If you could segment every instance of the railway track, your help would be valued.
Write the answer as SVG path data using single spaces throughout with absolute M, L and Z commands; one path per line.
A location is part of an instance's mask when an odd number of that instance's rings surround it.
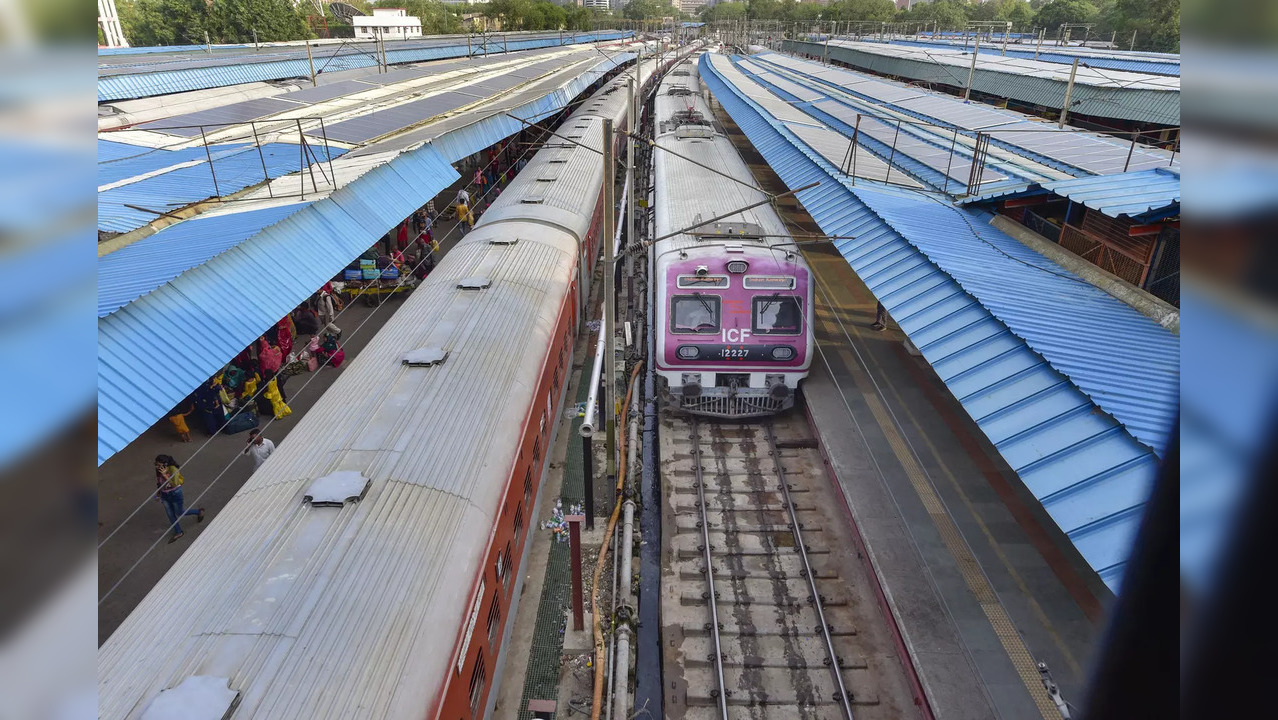
M 836 494 L 802 409 L 765 422 L 729 423 L 664 414 L 662 419 L 661 458 L 665 518 L 662 609 L 667 718 L 860 720 L 917 717 L 903 670 L 858 552 L 842 498 Z

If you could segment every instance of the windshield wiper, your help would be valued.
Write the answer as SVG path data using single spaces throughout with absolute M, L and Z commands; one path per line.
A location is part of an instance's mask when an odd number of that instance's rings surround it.
M 711 317 L 713 318 L 715 314 L 714 310 L 702 294 L 694 291 L 693 296 L 699 300 L 702 306 Z

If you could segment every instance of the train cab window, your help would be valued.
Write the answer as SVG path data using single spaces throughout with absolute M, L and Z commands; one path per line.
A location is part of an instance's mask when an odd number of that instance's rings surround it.
M 677 295 L 672 298 L 671 313 L 671 332 L 678 333 L 718 334 L 720 325 L 720 300 L 719 296 L 700 293 L 689 295 Z
M 799 298 L 792 296 L 781 296 L 776 295 L 755 297 L 753 301 L 753 310 L 752 329 L 755 334 L 778 335 L 798 335 L 802 330 L 802 313 Z

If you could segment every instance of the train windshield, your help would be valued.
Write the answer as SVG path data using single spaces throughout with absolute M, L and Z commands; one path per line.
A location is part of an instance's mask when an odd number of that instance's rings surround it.
M 800 334 L 802 327 L 802 312 L 798 297 L 773 295 L 753 298 L 753 330 L 754 334 L 795 335 Z
M 671 316 L 671 330 L 676 333 L 700 333 L 713 334 L 719 332 L 720 320 L 720 300 L 718 296 L 695 293 L 691 295 L 680 295 L 672 297 Z

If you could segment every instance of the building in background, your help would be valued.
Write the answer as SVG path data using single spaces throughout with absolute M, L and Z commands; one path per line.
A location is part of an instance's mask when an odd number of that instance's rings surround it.
M 407 15 L 407 11 L 402 8 L 373 8 L 373 16 L 354 16 L 352 20 L 355 38 L 360 39 L 384 38 L 389 39 L 399 39 L 416 38 L 422 36 L 421 23 L 419 18 Z
M 98 25 L 104 35 L 106 47 L 129 47 L 129 43 L 124 36 L 117 11 L 115 0 L 98 0 Z
M 610 9 L 610 0 L 581 0 L 580 4 L 587 9 L 594 9 L 606 11 Z

